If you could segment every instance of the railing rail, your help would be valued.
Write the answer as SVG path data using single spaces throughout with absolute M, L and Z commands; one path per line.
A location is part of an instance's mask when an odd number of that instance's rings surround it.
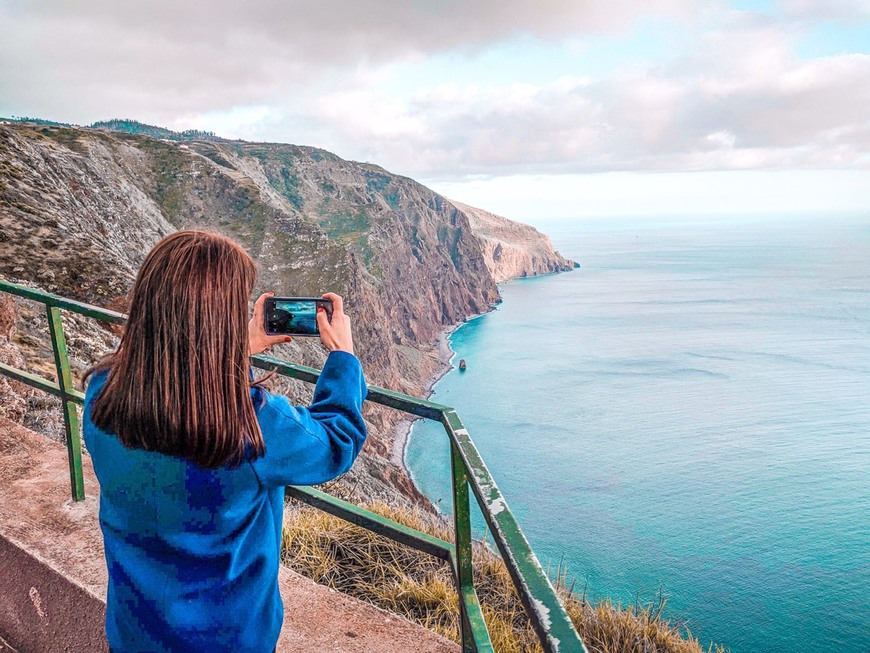
M 545 651 L 587 651 L 558 597 L 456 411 L 449 407 L 370 385 L 366 400 L 393 408 L 421 418 L 438 421 L 443 425 L 450 443 L 454 524 L 454 542 L 447 542 L 311 488 L 287 486 L 285 494 L 355 524 L 446 561 L 452 569 L 459 599 L 463 651 L 493 651 L 473 580 L 470 500 L 473 496 L 503 558 L 516 589 Z M 84 500 L 81 441 L 76 404 L 83 404 L 84 395 L 74 388 L 60 311 L 65 310 L 106 322 L 124 324 L 126 315 L 6 281 L 0 279 L 0 291 L 41 303 L 45 306 L 57 374 L 56 382 L 0 362 L 1 374 L 56 396 L 61 400 L 65 426 L 72 498 L 77 501 Z M 252 358 L 253 366 L 312 383 L 317 381 L 319 370 L 260 355 Z

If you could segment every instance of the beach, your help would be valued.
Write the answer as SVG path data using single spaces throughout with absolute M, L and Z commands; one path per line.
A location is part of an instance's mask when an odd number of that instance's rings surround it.
M 434 352 L 439 362 L 439 369 L 427 378 L 422 386 L 426 389 L 422 397 L 428 399 L 432 395 L 435 385 L 447 374 L 455 369 L 451 362 L 455 354 L 450 347 L 449 339 L 455 331 L 484 313 L 470 318 L 453 326 L 446 328 L 439 333 L 434 344 Z M 390 459 L 394 463 L 403 467 L 411 478 L 411 472 L 405 460 L 408 444 L 413 426 L 420 418 L 403 418 L 395 426 Z

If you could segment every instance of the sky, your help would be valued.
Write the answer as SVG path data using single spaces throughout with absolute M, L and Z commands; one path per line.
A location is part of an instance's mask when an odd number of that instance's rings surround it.
M 870 0 L 499 0 L 248 0 L 244 2 L 220 0 L 0 0 L 0 116 L 33 116 L 81 124 L 112 118 L 131 118 L 177 130 L 200 128 L 228 138 L 312 145 L 413 178 L 454 199 L 523 221 L 654 215 L 690 216 L 843 211 L 870 214 Z

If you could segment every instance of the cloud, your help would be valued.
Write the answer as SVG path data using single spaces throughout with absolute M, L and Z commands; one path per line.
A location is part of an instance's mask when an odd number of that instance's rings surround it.
M 849 21 L 853 19 L 865 19 L 870 16 L 870 4 L 865 0 L 779 0 L 776 4 L 777 10 L 782 14 L 790 18 L 801 19 L 815 21 L 824 20 Z
M 428 0 L 424 2 L 393 2 L 386 0 L 320 0 L 313 2 L 306 0 L 251 0 L 241 3 L 230 0 L 150 0 L 138 3 L 125 3 L 114 0 L 12 0 L 10 5 L 21 14 L 41 18 L 50 17 L 101 24 L 104 28 L 155 35 L 172 41 L 217 46 L 223 45 L 228 34 L 255 35 L 259 43 L 274 43 L 302 54 L 307 52 L 318 61 L 341 61 L 363 57 L 392 59 L 400 52 L 433 52 L 448 49 L 477 47 L 522 33 L 540 37 L 556 36 L 580 32 L 617 30 L 633 22 L 639 15 L 684 13 L 692 7 L 690 0 L 612 0 L 608 4 L 570 0 L 539 0 L 533 4 L 523 0 L 503 0 L 496 5 L 486 0 Z
M 195 127 L 252 140 L 278 140 L 322 146 L 348 158 L 373 161 L 404 174 L 445 179 L 473 175 L 572 173 L 624 170 L 723 170 L 769 168 L 867 168 L 870 162 L 870 54 L 850 54 L 805 60 L 795 55 L 795 42 L 816 20 L 865 20 L 869 4 L 860 0 L 799 0 L 781 3 L 776 15 L 737 11 L 708 0 L 614 0 L 608 3 L 548 0 L 390 2 L 375 0 L 301 2 L 268 0 L 123 3 L 115 0 L 4 0 L 0 12 L 0 114 L 36 115 L 82 123 L 109 117 L 133 117 L 179 129 Z M 595 53 L 576 46 L 589 33 L 611 38 L 650 16 L 683 22 L 680 54 L 649 61 L 635 59 L 603 72 L 552 75 L 544 69 L 534 79 L 483 74 L 474 80 L 414 76 L 433 60 L 450 56 L 458 67 L 506 43 L 519 43 L 530 52 L 562 43 L 579 62 Z
M 19 107 L 72 120 L 91 120 L 105 115 L 110 106 L 116 115 L 146 113 L 154 119 L 166 119 L 186 112 L 224 110 L 236 105 L 275 104 L 296 96 L 293 91 L 308 85 L 313 93 L 325 85 L 339 86 L 349 71 L 441 51 L 474 52 L 493 43 L 523 35 L 537 39 L 559 38 L 570 34 L 619 30 L 634 21 L 638 15 L 681 13 L 689 10 L 692 0 L 612 0 L 606 4 L 571 0 L 507 0 L 494 4 L 485 0 L 428 0 L 424 2 L 390 2 L 386 0 L 316 0 L 249 0 L 243 3 L 232 0 L 153 0 L 133 3 L 110 0 L 4 0 L 0 8 L 0 109 Z
M 334 142 L 354 143 L 367 160 L 386 161 L 411 174 L 443 178 L 476 175 L 595 172 L 621 170 L 705 170 L 870 167 L 870 55 L 851 54 L 807 60 L 798 58 L 792 50 L 796 32 L 792 27 L 753 21 L 736 21 L 725 28 L 700 33 L 693 54 L 662 65 L 635 65 L 600 78 L 566 77 L 542 84 L 444 85 L 421 90 L 405 102 L 380 96 L 376 87 L 356 91 L 352 100 L 346 93 L 328 94 L 314 101 L 311 112 L 330 124 Z

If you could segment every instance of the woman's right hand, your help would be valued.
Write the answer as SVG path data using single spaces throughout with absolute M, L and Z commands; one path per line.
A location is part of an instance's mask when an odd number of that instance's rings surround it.
M 334 293 L 325 293 L 321 297 L 331 300 L 333 305 L 331 322 L 324 308 L 318 306 L 316 317 L 321 339 L 325 347 L 331 351 L 343 351 L 354 354 L 350 318 L 344 313 L 342 297 Z

